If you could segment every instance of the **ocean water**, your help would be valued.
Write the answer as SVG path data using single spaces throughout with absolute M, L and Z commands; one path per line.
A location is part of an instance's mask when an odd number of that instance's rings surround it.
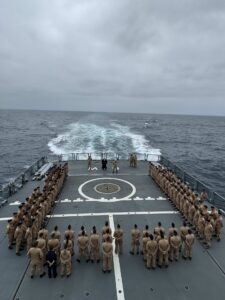
M 25 168 L 41 156 L 51 154 L 65 154 L 73 152 L 116 152 L 124 154 L 132 152 L 148 152 L 150 147 L 159 148 L 163 154 L 189 173 L 195 176 L 219 193 L 225 196 L 224 180 L 225 176 L 225 117 L 192 116 L 144 114 L 73 112 L 27 111 L 0 110 L 0 184 L 5 183 L 15 177 Z

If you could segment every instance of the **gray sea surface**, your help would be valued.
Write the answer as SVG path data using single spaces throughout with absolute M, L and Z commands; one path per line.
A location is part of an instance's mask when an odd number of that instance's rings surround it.
M 0 110 L 0 184 L 6 183 L 17 176 L 24 169 L 40 157 L 51 153 L 58 154 L 65 154 L 73 152 L 115 152 L 126 154 L 134 151 L 146 153 L 150 147 L 160 148 L 162 153 L 187 172 L 195 176 L 225 197 L 224 179 L 225 175 L 225 117 L 199 116 L 164 115 L 148 114 L 73 112 L 6 110 Z

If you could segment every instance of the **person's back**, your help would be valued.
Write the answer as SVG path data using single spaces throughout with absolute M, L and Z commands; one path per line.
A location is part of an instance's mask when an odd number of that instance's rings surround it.
M 57 270 L 56 272 L 57 264 L 57 256 L 55 252 L 51 246 L 50 249 L 47 253 L 46 256 L 46 261 L 48 265 L 48 275 L 50 279 L 52 276 L 52 272 L 54 278 L 57 277 Z
M 85 235 L 85 231 L 82 231 L 82 235 L 78 237 L 77 242 L 78 247 L 79 251 L 79 254 L 77 260 L 80 264 L 80 261 L 83 256 L 86 260 L 87 263 L 89 260 L 89 253 L 88 248 L 89 244 L 89 240 L 88 236 Z
M 162 251 L 164 253 L 168 251 L 168 247 L 169 243 L 167 239 L 163 238 L 164 239 L 160 239 L 159 242 L 158 241 L 160 251 Z
M 68 278 L 69 277 L 71 273 L 71 255 L 70 251 L 66 249 L 66 247 L 65 245 L 63 250 L 61 250 L 60 255 L 61 271 L 61 275 L 63 278 L 64 274 L 66 274 Z
M 28 252 L 28 256 L 29 256 L 32 262 L 41 262 L 41 257 L 42 259 L 43 254 L 41 249 L 36 247 L 31 247 Z
M 215 221 L 215 232 L 217 239 L 217 241 L 220 241 L 221 239 L 221 233 L 223 226 L 223 220 L 220 209 L 218 212 L 218 216 L 216 220 Z
M 147 267 L 148 269 L 152 268 L 155 269 L 156 267 L 156 259 L 158 248 L 158 244 L 156 240 L 154 240 L 154 238 L 152 234 L 150 234 L 150 241 L 149 239 L 146 246 L 147 254 Z
M 121 229 L 119 224 L 118 223 L 117 228 L 114 232 L 113 236 L 115 239 L 115 253 L 118 254 L 118 253 L 122 254 L 123 252 L 123 230 Z
M 136 254 L 139 254 L 140 237 L 141 236 L 140 231 L 137 226 L 137 224 L 135 224 L 133 229 L 131 231 L 131 249 L 130 254 L 134 255 L 135 251 L 136 248 Z
M 95 233 L 92 233 L 90 237 L 90 242 L 91 246 L 95 247 L 96 248 L 100 247 L 99 246 L 99 238 L 100 240 L 99 234 Z
M 168 254 L 170 247 L 169 242 L 164 236 L 163 232 L 161 232 L 161 238 L 158 243 L 159 253 L 159 266 L 161 267 L 163 263 L 164 263 L 167 268 L 168 264 Z
M 99 263 L 100 259 L 100 237 L 98 233 L 97 235 L 96 228 L 94 225 L 93 230 L 93 231 L 90 236 L 90 255 L 91 261 L 93 264 L 95 260 L 96 261 Z
M 109 240 L 109 238 L 102 244 L 103 260 L 103 272 L 105 273 L 106 271 L 110 272 L 112 267 L 112 254 L 113 248 L 112 244 Z
M 189 228 L 188 233 L 186 236 L 184 245 L 183 258 L 189 258 L 191 261 L 192 257 L 192 249 L 195 241 L 195 237 L 191 230 Z
M 81 236 L 79 236 L 78 239 L 78 246 L 82 249 L 84 249 L 88 247 L 88 243 L 89 239 L 87 236 L 83 235 Z
M 178 260 L 179 256 L 179 251 L 181 244 L 181 238 L 178 234 L 177 230 L 174 230 L 174 234 L 170 239 L 170 260 L 173 261 L 174 257 L 176 261 Z
M 30 259 L 31 260 L 30 264 L 31 272 L 31 278 L 33 278 L 36 271 L 39 273 L 40 277 L 42 277 L 46 274 L 45 273 L 43 270 L 43 253 L 41 249 L 39 248 L 37 248 L 37 242 L 35 242 L 34 246 L 30 248 L 27 254 L 27 255 Z
M 64 237 L 69 236 L 69 239 L 73 241 L 74 243 L 75 236 L 74 232 L 71 228 L 70 225 L 69 225 L 67 230 L 65 230 Z

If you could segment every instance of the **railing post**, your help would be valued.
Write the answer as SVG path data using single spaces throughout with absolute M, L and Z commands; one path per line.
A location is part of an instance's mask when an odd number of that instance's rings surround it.
M 214 196 L 214 191 L 211 191 L 210 196 L 211 203 L 214 204 L 214 198 L 215 194 Z
M 198 181 L 196 179 L 195 182 L 194 187 L 195 191 L 198 191 Z

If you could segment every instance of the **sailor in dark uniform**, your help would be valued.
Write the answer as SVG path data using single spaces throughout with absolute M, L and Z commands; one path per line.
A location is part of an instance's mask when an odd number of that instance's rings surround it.
M 102 160 L 102 170 L 107 170 L 107 160 L 108 159 L 104 158 Z
M 46 260 L 48 267 L 48 275 L 50 279 L 52 276 L 52 274 L 55 279 L 57 276 L 57 256 L 54 250 L 53 251 L 53 247 L 50 247 L 50 248 L 46 256 Z

